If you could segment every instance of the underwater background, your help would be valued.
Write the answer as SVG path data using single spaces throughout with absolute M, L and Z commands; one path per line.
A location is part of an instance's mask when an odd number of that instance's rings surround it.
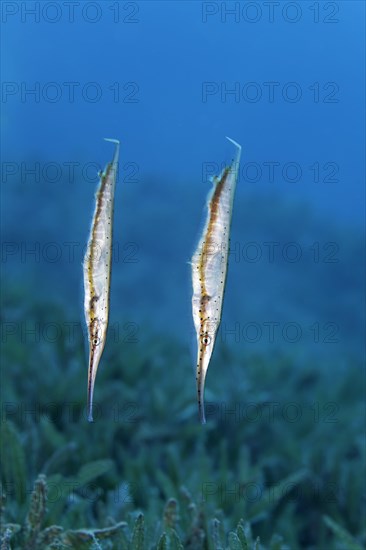
M 113 1 L 1 2 L 2 130 L 1 218 L 2 490 L 1 548 L 152 549 L 362 549 L 366 543 L 365 516 L 364 334 L 365 114 L 365 3 L 360 1 L 317 2 Z M 228 274 L 221 325 L 206 381 L 206 425 L 199 424 L 195 388 L 195 337 L 192 320 L 190 260 L 202 230 L 211 179 L 233 158 L 233 147 L 224 137 L 228 136 L 242 144 L 242 156 L 234 204 Z M 89 232 L 99 171 L 113 158 L 113 147 L 104 137 L 122 141 L 116 191 L 109 333 L 96 380 L 94 424 L 86 422 L 87 359 L 83 299 L 82 264 Z

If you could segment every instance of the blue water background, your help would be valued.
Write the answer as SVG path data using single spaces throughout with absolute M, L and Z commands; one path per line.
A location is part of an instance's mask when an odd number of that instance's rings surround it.
M 310 2 L 297 2 L 302 14 L 298 22 L 290 22 L 282 15 L 283 1 L 271 23 L 264 6 L 258 2 L 263 15 L 255 23 L 222 15 L 222 3 L 211 3 L 220 11 L 204 20 L 205 2 L 136 2 L 137 10 L 121 2 L 119 22 L 113 22 L 112 2 L 101 2 L 102 17 L 95 24 L 82 18 L 78 9 L 73 24 L 64 12 L 57 23 L 10 15 L 4 27 L 3 81 L 18 83 L 55 83 L 64 90 L 60 100 L 35 102 L 30 95 L 22 102 L 20 95 L 6 96 L 2 106 L 3 162 L 18 163 L 97 163 L 102 167 L 112 158 L 113 146 L 103 140 L 104 136 L 121 139 L 121 162 L 115 209 L 115 244 L 120 248 L 112 269 L 111 322 L 136 322 L 142 343 L 146 326 L 163 338 L 172 333 L 188 348 L 192 339 L 190 272 L 188 263 L 198 239 L 210 184 L 206 181 L 205 164 L 230 162 L 234 149 L 224 138 L 229 135 L 243 146 L 242 163 L 257 163 L 264 172 L 257 182 L 241 175 L 238 181 L 231 237 L 240 254 L 231 257 L 222 325 L 230 330 L 239 322 L 241 331 L 250 323 L 264 332 L 256 342 L 252 331 L 238 341 L 228 335 L 219 345 L 235 346 L 237 352 L 272 350 L 296 351 L 307 356 L 363 356 L 364 317 L 362 312 L 364 255 L 363 241 L 365 185 L 364 80 L 364 2 L 337 2 L 336 22 L 323 21 L 329 13 L 320 1 L 320 21 L 315 24 Z M 78 169 L 72 182 L 65 174 L 58 182 L 3 174 L 2 189 L 3 242 L 15 244 L 14 254 L 4 253 L 3 271 L 6 281 L 26 287 L 29 304 L 41 299 L 62 303 L 71 319 L 82 319 L 82 249 L 88 236 L 97 181 L 86 181 Z M 231 89 L 237 81 L 241 90 L 251 81 L 264 95 L 257 101 L 217 94 L 203 98 L 205 81 Z M 78 91 L 88 82 L 96 82 L 103 92 L 99 102 L 86 101 Z M 301 165 L 302 176 L 299 182 L 285 181 L 280 170 L 288 161 Z M 283 100 L 282 89 L 289 82 L 296 82 L 303 96 L 296 102 Z M 294 344 L 280 332 L 289 321 L 301 327 L 302 335 Z M 289 242 L 297 242 L 302 257 L 294 262 L 281 254 Z M 263 323 L 279 323 L 279 335 L 270 343 Z M 269 181 L 263 162 L 281 163 L 273 181 Z M 74 102 L 69 102 L 64 82 L 79 82 Z M 334 163 L 338 170 L 334 181 L 324 181 L 326 163 Z M 273 263 L 268 257 L 267 242 L 279 243 Z M 268 101 L 266 82 L 276 82 L 274 101 Z M 323 101 L 334 88 L 323 88 L 329 83 L 336 83 L 335 103 Z M 110 86 L 119 81 L 122 95 L 115 103 Z M 40 257 L 20 253 L 40 242 Z M 320 182 L 315 182 L 310 165 L 320 164 Z M 321 98 L 316 103 L 310 87 L 319 82 Z M 66 242 L 75 242 L 75 255 L 70 261 Z M 49 243 L 55 243 L 61 255 L 55 262 Z M 126 95 L 134 89 L 136 102 L 126 102 Z M 337 341 L 326 341 L 335 325 Z M 320 328 L 320 343 L 313 336 L 317 322 Z M 320 246 L 320 260 L 315 260 L 314 246 Z M 252 258 L 258 248 L 262 255 L 257 261 Z M 124 84 L 133 82 L 132 88 L 123 89 Z

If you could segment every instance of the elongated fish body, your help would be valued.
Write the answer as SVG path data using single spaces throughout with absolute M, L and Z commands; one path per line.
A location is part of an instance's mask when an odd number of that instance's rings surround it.
M 95 198 L 96 203 L 87 250 L 83 263 L 85 297 L 84 301 L 85 317 L 87 326 L 89 347 L 88 380 L 88 421 L 93 422 L 92 410 L 94 386 L 97 370 L 105 344 L 107 332 L 109 313 L 110 278 L 111 274 L 113 218 L 114 196 L 117 175 L 119 154 L 119 140 L 105 139 L 117 145 L 112 163 L 108 163 L 103 173 L 99 172 L 100 182 Z
M 233 202 L 240 159 L 241 145 L 228 138 L 237 148 L 237 155 L 232 164 L 224 169 L 219 177 L 213 178 L 213 188 L 208 197 L 207 202 L 208 214 L 203 233 L 192 259 L 192 277 L 193 289 L 192 306 L 193 318 L 197 336 L 197 356 L 196 377 L 199 414 L 201 422 L 205 424 L 204 397 L 205 378 L 213 351 L 217 332 L 220 324 L 228 261 L 230 228 L 232 215 Z

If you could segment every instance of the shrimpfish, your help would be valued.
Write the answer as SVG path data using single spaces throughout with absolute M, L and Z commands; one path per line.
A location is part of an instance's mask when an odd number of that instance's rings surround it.
M 100 183 L 95 198 L 96 202 L 87 249 L 83 264 L 85 297 L 84 302 L 85 317 L 87 326 L 89 350 L 87 398 L 88 420 L 93 422 L 93 396 L 96 374 L 106 341 L 109 313 L 109 305 L 112 251 L 113 217 L 115 187 L 117 176 L 120 143 L 117 139 L 104 139 L 116 145 L 113 161 L 107 164 L 104 172 L 99 172 Z
M 205 424 L 204 395 L 205 380 L 221 318 L 228 263 L 230 227 L 232 216 L 232 210 L 241 152 L 241 146 L 231 139 L 226 138 L 237 147 L 237 154 L 231 165 L 224 168 L 220 176 L 213 178 L 213 188 L 207 197 L 207 205 L 208 213 L 202 236 L 191 261 L 193 290 L 192 305 L 193 318 L 197 337 L 197 350 L 196 381 L 199 415 L 201 422 Z

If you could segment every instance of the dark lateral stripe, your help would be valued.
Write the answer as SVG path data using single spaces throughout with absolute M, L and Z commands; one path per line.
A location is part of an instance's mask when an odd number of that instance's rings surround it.
M 224 188 L 226 180 L 230 170 L 228 166 L 225 170 L 221 179 L 216 186 L 214 193 L 209 205 L 209 221 L 205 238 L 204 244 L 202 248 L 200 260 L 200 269 L 199 269 L 201 285 L 201 309 L 204 310 L 205 298 L 207 295 L 207 291 L 205 287 L 205 280 L 204 271 L 208 259 L 208 255 L 207 253 L 212 240 L 213 226 L 217 219 L 219 206 L 222 192 Z M 204 317 L 201 314 L 201 321 Z
M 90 287 L 90 291 L 91 299 L 95 298 L 96 295 L 93 277 L 93 272 L 92 267 L 94 263 L 95 257 L 95 243 L 96 237 L 95 235 L 97 222 L 100 216 L 102 208 L 103 198 L 107 180 L 109 176 L 112 164 L 108 164 L 106 174 L 101 176 L 101 184 L 99 189 L 97 193 L 97 206 L 93 222 L 91 244 L 89 253 L 88 268 L 88 274 Z

